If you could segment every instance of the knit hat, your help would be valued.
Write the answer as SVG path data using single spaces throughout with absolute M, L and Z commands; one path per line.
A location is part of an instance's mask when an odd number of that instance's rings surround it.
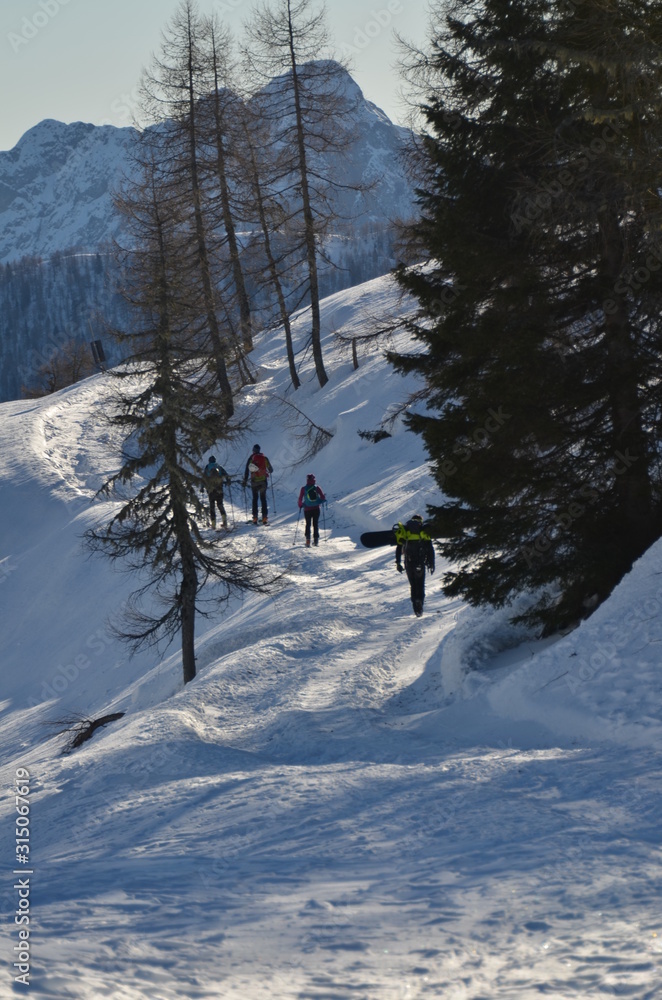
M 312 483 L 315 482 L 315 476 L 312 474 L 308 474 L 307 477 L 307 481 L 308 483 Z

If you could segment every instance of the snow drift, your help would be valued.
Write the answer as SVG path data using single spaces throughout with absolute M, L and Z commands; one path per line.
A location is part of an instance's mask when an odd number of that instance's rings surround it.
M 253 354 L 261 379 L 242 396 L 253 424 L 242 446 L 214 449 L 219 462 L 236 474 L 256 440 L 274 464 L 275 508 L 268 529 L 246 527 L 241 491 L 231 494 L 236 538 L 257 530 L 267 559 L 290 566 L 290 584 L 279 596 L 233 603 L 223 618 L 198 624 L 197 679 L 183 690 L 178 650 L 150 651 L 133 658 L 104 629 L 136 582 L 80 547 L 83 530 L 108 512 L 92 495 L 118 461 L 99 419 L 108 406 L 108 379 L 99 375 L 45 399 L 0 404 L 0 623 L 4 645 L 0 748 L 7 795 L 1 809 L 6 850 L 5 909 L 10 925 L 8 957 L 28 928 L 30 985 L 36 997 L 129 1000 L 195 998 L 413 998 L 654 997 L 662 986 L 659 865 L 662 623 L 662 546 L 648 551 L 606 603 L 572 634 L 541 642 L 513 630 L 506 611 L 467 608 L 442 596 L 437 574 L 429 579 L 425 616 L 413 618 L 404 580 L 393 570 L 393 550 L 361 550 L 361 530 L 384 527 L 437 499 L 419 440 L 406 431 L 396 407 L 416 385 L 392 373 L 375 345 L 361 351 L 358 370 L 335 334 L 361 332 L 374 314 L 404 309 L 389 278 L 383 278 L 324 300 L 324 350 L 331 382 L 320 391 L 304 349 L 306 314 L 295 325 L 304 387 L 290 393 L 280 335 L 264 336 Z M 16 925 L 18 849 L 14 792 L 18 768 L 29 773 L 29 924 Z M 308 471 L 313 471 L 330 500 L 320 549 L 304 550 L 295 499 Z M 61 757 L 63 720 L 125 712 L 71 755 Z M 334 436 L 314 458 L 305 458 L 300 418 L 287 403 L 294 404 Z M 1 994 L 24 991 L 9 957 Z M 392 435 L 374 444 L 357 433 L 380 428 Z

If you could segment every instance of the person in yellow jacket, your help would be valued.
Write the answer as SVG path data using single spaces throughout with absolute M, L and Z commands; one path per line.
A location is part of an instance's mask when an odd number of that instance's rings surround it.
M 426 567 L 432 575 L 435 567 L 435 554 L 433 545 L 429 535 L 423 529 L 423 518 L 419 515 L 415 515 L 405 524 L 400 523 L 395 527 L 396 547 L 395 559 L 398 572 L 406 571 L 410 586 L 412 607 L 417 618 L 422 615 L 425 596 L 425 573 Z M 401 562 L 404 554 L 404 568 Z

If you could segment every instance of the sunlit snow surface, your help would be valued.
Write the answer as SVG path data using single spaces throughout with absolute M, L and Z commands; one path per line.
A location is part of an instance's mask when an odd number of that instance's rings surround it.
M 108 380 L 101 375 L 45 399 L 0 404 L 0 620 L 3 668 L 0 707 L 3 801 L 5 947 L 0 996 L 128 1000 L 312 998 L 327 1000 L 493 1000 L 604 997 L 654 998 L 662 993 L 659 752 L 662 741 L 662 548 L 654 546 L 595 615 L 567 637 L 539 644 L 508 626 L 507 613 L 470 609 L 441 595 L 439 575 L 429 578 L 425 616 L 413 618 L 405 579 L 395 572 L 392 549 L 364 550 L 357 541 L 362 530 L 383 527 L 438 500 L 420 443 L 396 417 L 389 438 L 373 445 L 356 431 L 377 429 L 416 385 L 390 371 L 376 344 L 359 349 L 359 370 L 333 335 L 366 332 L 374 316 L 404 308 L 387 278 L 339 294 L 324 302 L 325 356 L 331 382 L 320 391 L 308 355 L 299 354 L 305 386 L 290 392 L 280 335 L 263 338 L 253 355 L 261 380 L 245 394 L 241 413 L 252 413 L 252 430 L 232 452 L 219 443 L 215 455 L 231 472 L 240 473 L 256 441 L 274 464 L 275 507 L 268 529 L 246 527 L 242 493 L 235 486 L 231 545 L 246 545 L 257 531 L 266 559 L 291 568 L 288 588 L 275 598 L 251 597 L 216 620 L 198 619 L 197 679 L 183 690 L 180 652 L 128 654 L 104 629 L 137 582 L 81 548 L 80 534 L 111 509 L 91 497 L 117 463 L 112 436 L 99 420 L 108 409 Z M 30 771 L 30 988 L 14 983 L 15 768 Z M 308 471 L 314 472 L 330 500 L 320 548 L 305 550 L 295 499 Z M 52 723 L 79 715 L 94 718 L 119 710 L 126 714 L 68 757 Z M 274 397 L 286 397 L 335 437 L 314 459 L 303 462 L 294 412 Z M 305 343 L 305 313 L 296 327 L 297 349 Z

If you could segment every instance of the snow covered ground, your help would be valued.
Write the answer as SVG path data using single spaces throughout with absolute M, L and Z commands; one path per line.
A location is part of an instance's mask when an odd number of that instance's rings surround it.
M 289 393 L 280 337 L 265 338 L 254 354 L 261 381 L 244 394 L 243 412 L 252 414 L 251 435 L 231 452 L 220 443 L 215 457 L 237 474 L 256 440 L 275 466 L 275 511 L 268 529 L 247 527 L 241 492 L 234 488 L 234 545 L 255 531 L 270 562 L 290 566 L 290 584 L 277 596 L 235 602 L 219 620 L 198 620 L 198 678 L 183 689 L 179 650 L 149 651 L 132 658 L 104 629 L 137 582 L 81 548 L 80 534 L 105 513 L 92 494 L 117 461 L 99 418 L 107 408 L 108 379 L 100 375 L 45 399 L 0 404 L 0 622 L 3 664 L 0 698 L 0 759 L 5 790 L 0 816 L 4 851 L 3 909 L 6 928 L 0 996 L 129 1000 L 308 998 L 319 1000 L 494 1000 L 625 996 L 642 1000 L 662 995 L 659 754 L 662 743 L 662 545 L 648 551 L 604 606 L 567 637 L 538 643 L 508 626 L 506 613 L 471 609 L 443 597 L 437 575 L 429 579 L 425 616 L 412 617 L 405 580 L 394 571 L 393 549 L 364 550 L 358 535 L 423 509 L 436 498 L 421 445 L 397 417 L 386 425 L 393 435 L 375 444 L 356 433 L 380 428 L 414 385 L 391 372 L 376 346 L 362 352 L 359 370 L 332 334 L 364 330 L 371 316 L 400 307 L 388 277 L 337 294 L 324 302 L 325 352 L 331 382 L 320 391 L 307 358 L 302 390 Z M 313 471 L 330 499 L 321 546 L 305 550 L 295 500 L 308 471 Z M 67 757 L 57 721 L 126 712 Z M 276 397 L 287 398 L 335 436 L 312 460 L 302 461 L 301 418 Z M 17 859 L 15 781 L 29 772 L 29 867 Z M 28 944 L 30 987 L 14 981 Z

